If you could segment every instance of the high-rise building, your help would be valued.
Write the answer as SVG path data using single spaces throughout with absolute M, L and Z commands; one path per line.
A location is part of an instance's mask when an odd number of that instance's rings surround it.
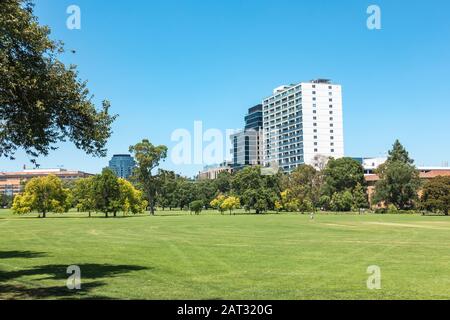
M 118 177 L 127 179 L 131 176 L 133 168 L 135 167 L 135 162 L 132 156 L 128 154 L 116 154 L 118 155 L 113 155 L 112 159 L 109 162 L 109 168 L 114 172 L 115 172 Z
M 257 105 L 249 109 L 248 113 L 245 117 L 245 129 L 229 136 L 233 147 L 231 151 L 232 155 L 232 160 L 231 165 L 234 171 L 249 165 L 262 165 L 262 159 L 261 137 L 262 129 L 262 105 Z
M 339 158 L 344 156 L 342 101 L 341 85 L 333 84 L 330 80 L 318 79 L 307 82 L 303 82 L 298 84 L 283 86 L 276 88 L 271 96 L 263 100 L 263 139 L 264 151 L 263 162 L 267 167 L 274 162 L 286 172 L 290 172 L 299 165 L 304 164 L 314 165 L 318 157 L 330 157 Z

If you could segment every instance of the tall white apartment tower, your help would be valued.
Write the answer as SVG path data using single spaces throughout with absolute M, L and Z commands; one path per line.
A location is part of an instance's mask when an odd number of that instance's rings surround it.
M 276 164 L 286 172 L 290 172 L 298 166 L 302 164 L 316 165 L 317 159 L 328 157 L 340 158 L 344 156 L 343 122 L 342 105 L 342 96 L 341 85 L 333 84 L 330 80 L 318 79 L 307 82 L 303 82 L 298 84 L 278 87 L 273 91 L 273 95 L 263 100 L 263 161 L 265 166 Z

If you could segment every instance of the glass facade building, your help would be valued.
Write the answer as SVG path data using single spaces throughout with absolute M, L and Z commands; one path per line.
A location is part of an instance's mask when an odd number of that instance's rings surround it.
M 128 154 L 117 154 L 119 155 L 114 155 L 110 161 L 109 162 L 109 167 L 118 177 L 127 179 L 131 176 L 133 168 L 135 167 L 135 162 L 132 156 Z
M 232 166 L 234 170 L 238 170 L 250 165 L 261 165 L 262 155 L 260 146 L 261 144 L 261 138 L 263 119 L 262 104 L 249 108 L 248 114 L 245 117 L 245 129 L 230 136 L 233 148 L 231 151 L 232 153 Z

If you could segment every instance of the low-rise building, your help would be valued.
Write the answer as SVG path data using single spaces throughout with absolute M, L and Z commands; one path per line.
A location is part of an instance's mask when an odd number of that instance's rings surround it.
M 61 169 L 33 169 L 31 170 L 25 170 L 17 172 L 0 172 L 0 194 L 13 195 L 17 194 L 23 191 L 24 186 L 27 181 L 33 178 L 38 177 L 46 176 L 52 174 L 58 177 L 64 181 L 73 181 L 78 179 L 88 177 L 93 175 L 91 174 L 80 171 Z
M 203 170 L 197 175 L 197 179 L 200 180 L 208 180 L 206 179 L 212 180 L 217 179 L 218 175 L 223 172 L 227 172 L 231 174 L 232 170 L 231 166 L 229 162 L 223 162 L 223 163 L 216 165 L 205 166 Z
M 420 179 L 425 181 L 439 176 L 450 176 L 450 167 L 418 167 L 419 175 Z M 371 200 L 375 191 L 375 184 L 381 179 L 378 175 L 374 173 L 365 174 L 365 179 L 367 183 L 367 191 L 369 196 L 369 200 Z

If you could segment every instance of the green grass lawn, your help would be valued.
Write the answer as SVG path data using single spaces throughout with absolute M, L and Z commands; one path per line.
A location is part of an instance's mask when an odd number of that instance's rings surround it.
M 209 212 L 196 216 L 178 212 L 159 212 L 154 218 L 146 215 L 112 219 L 99 217 L 87 218 L 85 214 L 50 215 L 47 219 L 37 219 L 35 215 L 24 217 L 14 216 L 8 211 L 0 209 L 0 299 L 65 299 L 69 298 L 132 299 L 450 299 L 450 217 L 425 217 L 417 215 L 317 215 L 313 222 L 308 215 L 287 214 L 277 215 L 221 215 Z M 82 276 L 82 291 L 71 291 L 66 288 L 66 268 L 70 265 L 80 265 Z M 367 267 L 371 265 L 379 265 L 382 273 L 382 290 L 367 290 Z

